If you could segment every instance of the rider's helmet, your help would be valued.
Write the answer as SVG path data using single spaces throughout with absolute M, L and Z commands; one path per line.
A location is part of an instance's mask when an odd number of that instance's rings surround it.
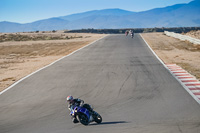
M 72 102 L 73 101 L 73 97 L 71 95 L 67 97 L 67 100 L 68 102 Z

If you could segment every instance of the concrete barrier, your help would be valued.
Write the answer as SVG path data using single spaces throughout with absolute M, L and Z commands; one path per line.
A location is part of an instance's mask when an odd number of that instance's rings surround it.
M 183 41 L 188 41 L 194 44 L 200 44 L 200 40 L 198 39 L 193 38 L 189 36 L 184 35 L 172 32 L 164 31 L 164 35 L 165 34 L 168 36 L 173 37 L 179 39 Z

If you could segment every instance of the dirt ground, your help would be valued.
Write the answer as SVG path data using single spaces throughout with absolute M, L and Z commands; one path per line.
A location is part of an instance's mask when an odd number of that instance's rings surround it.
M 165 35 L 162 33 L 143 33 L 142 35 L 144 38 L 155 52 L 163 61 L 164 63 L 169 64 L 176 64 L 180 66 L 200 80 L 200 45 L 195 45 L 191 43 L 183 41 L 181 41 L 172 37 L 169 37 Z
M 18 80 L 35 71 L 43 67 L 64 56 L 102 37 L 106 35 L 102 34 L 94 34 L 72 33 L 64 33 L 64 31 L 58 31 L 60 32 L 50 33 L 16 33 L 10 34 L 0 33 L 0 91 L 4 90 Z
M 200 39 L 200 30 L 196 31 L 192 31 L 185 33 L 182 34 L 185 35 L 198 39 Z

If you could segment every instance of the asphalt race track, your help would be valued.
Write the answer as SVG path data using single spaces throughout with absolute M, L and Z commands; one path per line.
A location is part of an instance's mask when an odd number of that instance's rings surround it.
M 137 33 L 133 39 L 129 36 L 121 35 L 110 35 L 79 51 L 38 72 L 24 80 L 0 96 L 0 132 L 3 133 L 200 133 L 200 106 L 184 89 L 175 79 L 162 65 L 156 58 L 144 42 L 140 35 Z M 103 118 L 102 124 L 91 123 L 88 127 L 80 124 L 73 124 L 70 119 L 69 113 L 66 102 L 66 98 L 69 94 L 82 99 L 87 103 L 92 104 L 95 110 L 101 114 Z

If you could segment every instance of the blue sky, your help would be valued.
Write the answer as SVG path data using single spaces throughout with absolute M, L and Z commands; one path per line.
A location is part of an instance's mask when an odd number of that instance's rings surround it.
M 53 17 L 63 16 L 92 10 L 96 10 L 112 8 L 118 8 L 131 11 L 143 11 L 155 8 L 163 7 L 182 3 L 188 3 L 194 0 L 0 0 L 0 21 L 6 21 L 22 23 L 27 23 L 35 21 L 42 19 L 45 19 Z

